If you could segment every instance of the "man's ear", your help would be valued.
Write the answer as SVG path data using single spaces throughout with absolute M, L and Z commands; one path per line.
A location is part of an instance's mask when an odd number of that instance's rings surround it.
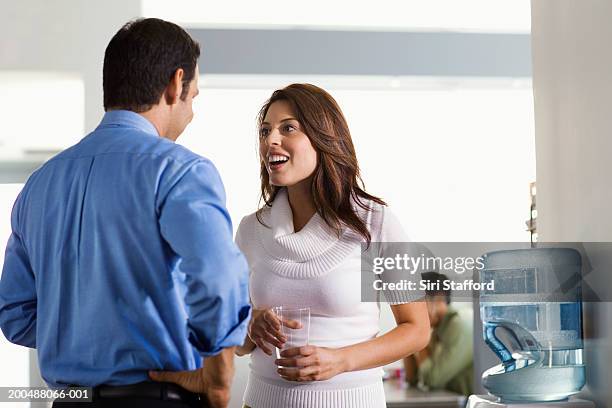
M 178 103 L 183 89 L 183 81 L 184 71 L 182 68 L 178 68 L 174 73 L 164 93 L 164 96 L 168 105 L 172 105 Z

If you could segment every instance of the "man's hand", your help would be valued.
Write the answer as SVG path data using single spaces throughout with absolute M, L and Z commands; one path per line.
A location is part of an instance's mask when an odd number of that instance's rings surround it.
M 230 398 L 230 387 L 215 387 L 211 386 L 209 381 L 207 381 L 204 368 L 192 371 L 181 371 L 177 372 L 167 371 L 150 371 L 148 376 L 155 381 L 174 383 L 191 392 L 201 394 L 204 399 L 206 397 L 211 407 L 218 408 L 224 408 L 228 406 Z
M 226 408 L 230 400 L 230 388 L 234 373 L 233 359 L 234 353 L 234 348 L 223 349 L 220 354 L 205 359 L 203 368 L 191 371 L 180 371 L 176 372 L 168 371 L 150 371 L 149 375 L 152 380 L 160 382 L 168 382 L 176 384 L 191 392 L 203 394 L 213 408 Z

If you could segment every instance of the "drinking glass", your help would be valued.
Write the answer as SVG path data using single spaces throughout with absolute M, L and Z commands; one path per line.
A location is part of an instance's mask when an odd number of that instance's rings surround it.
M 281 359 L 280 352 L 287 349 L 304 346 L 308 344 L 309 340 L 310 312 L 310 308 L 290 308 L 282 306 L 279 306 L 272 309 L 281 322 L 281 331 L 283 335 L 287 340 L 286 341 L 281 349 L 276 348 L 276 357 Z M 282 323 L 287 321 L 295 321 L 300 323 L 301 327 L 297 329 L 293 329 L 286 326 Z

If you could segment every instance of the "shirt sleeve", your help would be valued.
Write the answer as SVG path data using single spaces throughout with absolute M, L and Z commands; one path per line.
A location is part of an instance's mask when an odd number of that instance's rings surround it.
M 20 197 L 18 198 L 13 208 L 11 219 L 12 232 L 7 245 L 0 283 L 0 327 L 4 335 L 10 342 L 27 347 L 36 348 L 37 300 L 35 277 L 24 244 L 18 230 L 18 210 Z
M 461 317 L 457 314 L 451 318 L 439 341 L 435 345 L 432 354 L 426 359 L 422 363 L 418 368 L 418 372 L 419 380 L 432 389 L 439 388 L 444 388 L 446 384 L 459 374 L 472 362 L 473 356 L 473 335 L 471 326 L 465 323 Z
M 237 229 L 235 238 L 235 242 L 240 251 L 242 252 L 246 259 L 249 271 L 249 277 L 251 273 L 250 266 L 249 262 L 248 243 L 251 238 L 248 234 L 249 234 L 250 230 L 249 226 L 247 226 L 248 222 L 248 217 L 244 217 L 241 221 Z
M 396 215 L 387 207 L 383 207 L 380 237 L 380 252 L 379 256 L 382 258 L 394 258 L 398 255 L 403 256 L 406 254 L 413 257 L 420 257 L 420 245 L 411 242 L 400 221 Z M 404 280 L 411 282 L 414 286 L 408 288 L 393 290 L 384 290 L 383 293 L 385 298 L 390 305 L 396 305 L 408 303 L 424 298 L 424 292 L 419 289 L 420 271 L 412 273 L 408 270 L 404 269 L 393 269 L 387 270 L 381 275 L 381 280 L 386 283 L 396 283 Z
M 246 217 L 241 220 L 241 221 L 237 229 L 235 238 L 235 242 L 240 251 L 244 254 L 245 252 L 245 237 L 244 239 L 245 231 L 246 226 L 245 228 Z
M 187 307 L 189 339 L 193 346 L 204 356 L 216 355 L 224 348 L 243 345 L 250 313 L 250 308 L 248 296 L 248 269 L 245 259 L 232 240 L 232 224 L 225 205 L 225 194 L 222 182 L 216 169 L 210 161 L 203 159 L 190 166 L 170 188 L 161 205 L 159 220 L 161 234 L 179 258 L 176 267 L 180 273 L 184 273 L 187 288 L 185 302 Z
M 382 207 L 383 209 L 381 229 L 381 233 L 380 234 L 382 242 L 395 242 L 399 243 L 411 241 L 401 223 L 401 222 L 394 212 L 387 207 Z

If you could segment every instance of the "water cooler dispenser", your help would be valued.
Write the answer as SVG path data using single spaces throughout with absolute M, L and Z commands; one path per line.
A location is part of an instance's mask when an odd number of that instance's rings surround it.
M 482 384 L 490 394 L 486 396 L 471 395 L 468 401 L 468 408 L 498 408 L 516 406 L 521 408 L 536 407 L 570 407 L 593 408 L 593 403 L 571 397 L 582 389 L 585 383 L 585 368 L 583 360 L 582 309 L 580 281 L 581 257 L 577 250 L 566 248 L 536 248 L 528 249 L 490 252 L 484 256 L 484 267 L 480 272 L 480 281 L 484 283 L 494 281 L 494 290 L 480 292 L 480 316 L 482 321 L 484 341 L 500 360 L 500 364 L 485 371 L 482 376 Z

